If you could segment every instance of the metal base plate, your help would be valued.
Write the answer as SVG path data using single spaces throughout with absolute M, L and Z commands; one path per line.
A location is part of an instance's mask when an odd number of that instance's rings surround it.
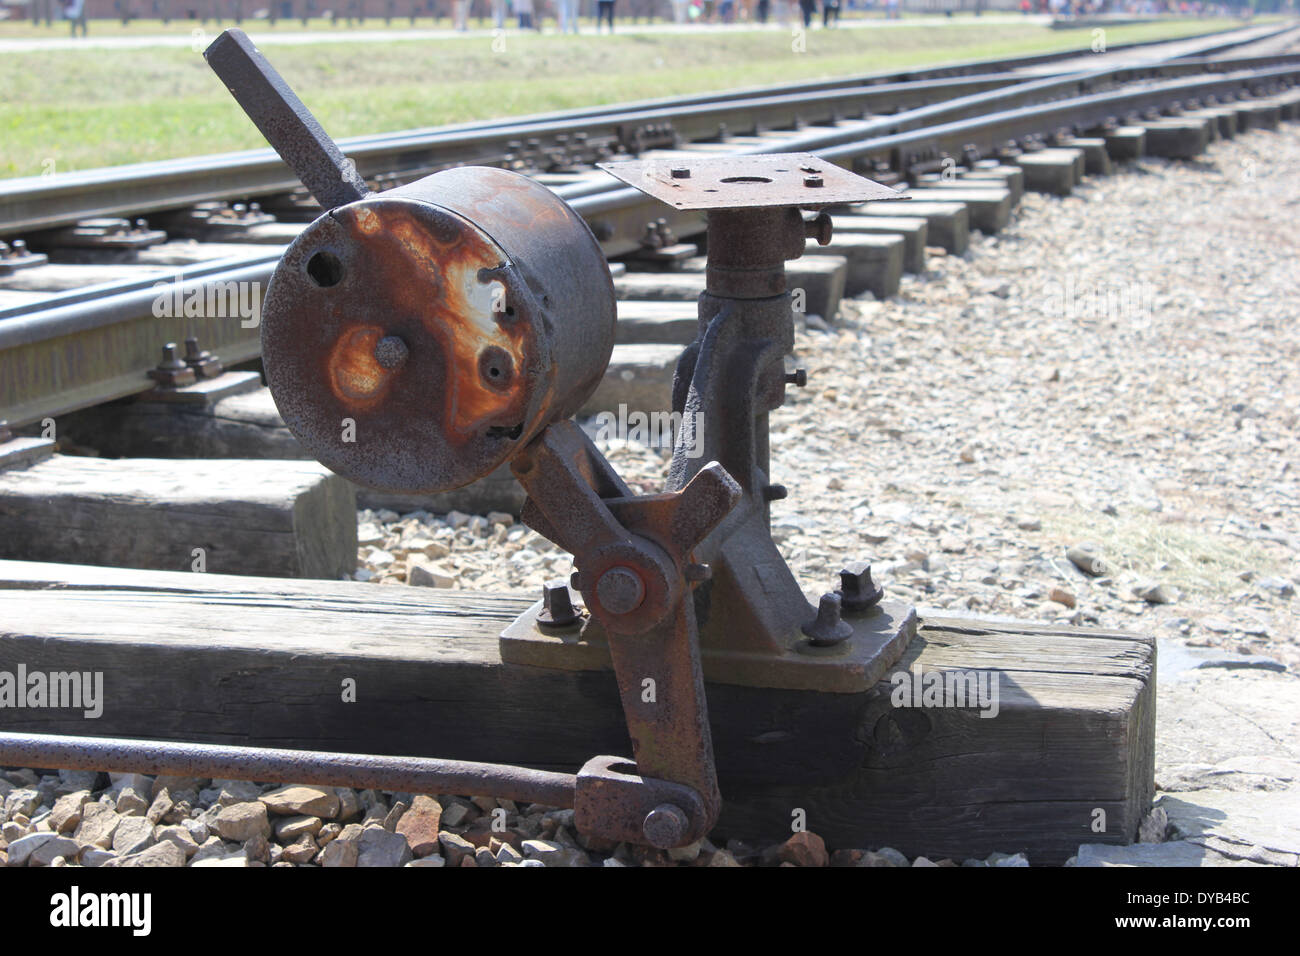
M 49 260 L 47 255 L 43 253 L 28 253 L 21 255 L 12 255 L 0 256 L 0 276 L 7 276 L 26 268 L 31 268 L 47 264 Z
M 261 388 L 261 375 L 256 372 L 236 372 L 226 371 L 215 378 L 201 380 L 192 385 L 175 388 L 155 388 L 138 396 L 137 401 L 206 405 L 210 405 L 230 396 L 254 391 Z
M 596 164 L 611 175 L 680 210 L 791 206 L 816 207 L 830 204 L 908 198 L 889 187 L 878 184 L 809 153 L 759 155 L 735 155 L 630 161 Z
M 854 635 L 833 647 L 813 647 L 805 638 L 784 654 L 776 656 L 719 651 L 706 646 L 700 648 L 705 682 L 747 686 L 836 693 L 859 693 L 876 685 L 897 662 L 916 633 L 918 618 L 914 607 L 899 602 L 885 601 L 864 615 L 844 617 L 853 625 Z M 500 636 L 500 651 L 503 662 L 568 670 L 612 670 L 608 646 L 600 629 L 588 619 L 568 629 L 543 631 L 536 622 L 543 603 L 539 601 L 518 618 Z

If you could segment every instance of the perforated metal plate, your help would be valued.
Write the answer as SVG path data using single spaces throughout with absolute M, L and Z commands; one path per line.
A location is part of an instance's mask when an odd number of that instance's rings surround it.
M 643 160 L 597 164 L 602 169 L 626 183 L 680 210 L 791 206 L 810 207 L 875 200 L 904 200 L 906 196 L 808 153 L 718 156 Z

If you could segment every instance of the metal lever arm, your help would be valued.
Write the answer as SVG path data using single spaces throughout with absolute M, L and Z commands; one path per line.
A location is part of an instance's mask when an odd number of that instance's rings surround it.
M 293 90 L 242 30 L 231 28 L 224 31 L 204 52 L 206 60 L 253 122 L 325 210 L 364 198 L 369 191 L 351 161 L 347 159 Z
M 605 626 L 638 774 L 691 786 L 700 797 L 702 813 L 689 813 L 689 808 L 668 806 L 659 814 L 668 845 L 687 843 L 706 834 L 721 808 L 704 690 L 694 609 L 685 578 L 691 551 L 729 512 L 741 495 L 740 488 L 717 462 L 704 467 L 681 492 L 634 497 L 574 422 L 553 424 L 515 458 L 511 467 L 528 494 L 523 518 L 531 527 L 574 554 L 579 588 L 591 612 Z

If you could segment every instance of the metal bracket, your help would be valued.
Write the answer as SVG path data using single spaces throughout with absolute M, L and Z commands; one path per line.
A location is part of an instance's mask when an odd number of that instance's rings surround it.
M 859 693 L 871 688 L 885 676 L 915 635 L 918 621 L 914 607 L 895 601 L 883 601 L 873 611 L 859 617 L 847 616 L 842 620 L 853 629 L 847 639 L 831 647 L 815 647 L 807 637 L 795 640 L 793 648 L 775 654 L 751 653 L 705 644 L 699 649 L 705 683 L 836 693 Z M 574 671 L 612 670 L 607 634 L 589 619 L 563 629 L 541 624 L 539 618 L 545 611 L 545 601 L 539 601 L 508 626 L 501 636 L 500 647 L 504 662 Z

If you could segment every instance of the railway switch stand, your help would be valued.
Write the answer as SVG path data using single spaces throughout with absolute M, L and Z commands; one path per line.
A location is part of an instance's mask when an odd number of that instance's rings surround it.
M 288 427 L 319 461 L 353 481 L 392 492 L 431 493 L 464 486 L 507 462 L 527 494 L 524 523 L 573 554 L 582 612 L 553 595 L 521 616 L 500 638 L 503 661 L 532 666 L 614 670 L 632 746 L 633 759 L 597 755 L 576 776 L 573 801 L 577 828 L 593 835 L 666 847 L 690 844 L 710 831 L 721 806 L 703 680 L 752 686 L 850 693 L 870 688 L 895 663 L 915 631 L 915 610 L 859 592 L 864 569 L 845 570 L 846 590 L 810 602 L 770 536 L 770 502 L 785 495 L 769 479 L 768 415 L 784 401 L 795 323 L 783 264 L 802 255 L 808 237 L 830 241 L 829 205 L 898 197 L 894 191 L 806 154 L 711 158 L 684 163 L 609 162 L 605 170 L 679 210 L 702 210 L 708 218 L 707 286 L 699 301 L 699 332 L 676 368 L 673 404 L 681 422 L 664 492 L 636 496 L 572 418 L 599 384 L 613 349 L 617 302 L 601 248 L 584 221 L 548 189 L 513 171 L 460 166 L 375 194 L 248 38 L 230 29 L 207 50 L 208 62 L 325 210 L 286 251 L 275 271 L 263 305 L 262 348 L 268 383 Z

